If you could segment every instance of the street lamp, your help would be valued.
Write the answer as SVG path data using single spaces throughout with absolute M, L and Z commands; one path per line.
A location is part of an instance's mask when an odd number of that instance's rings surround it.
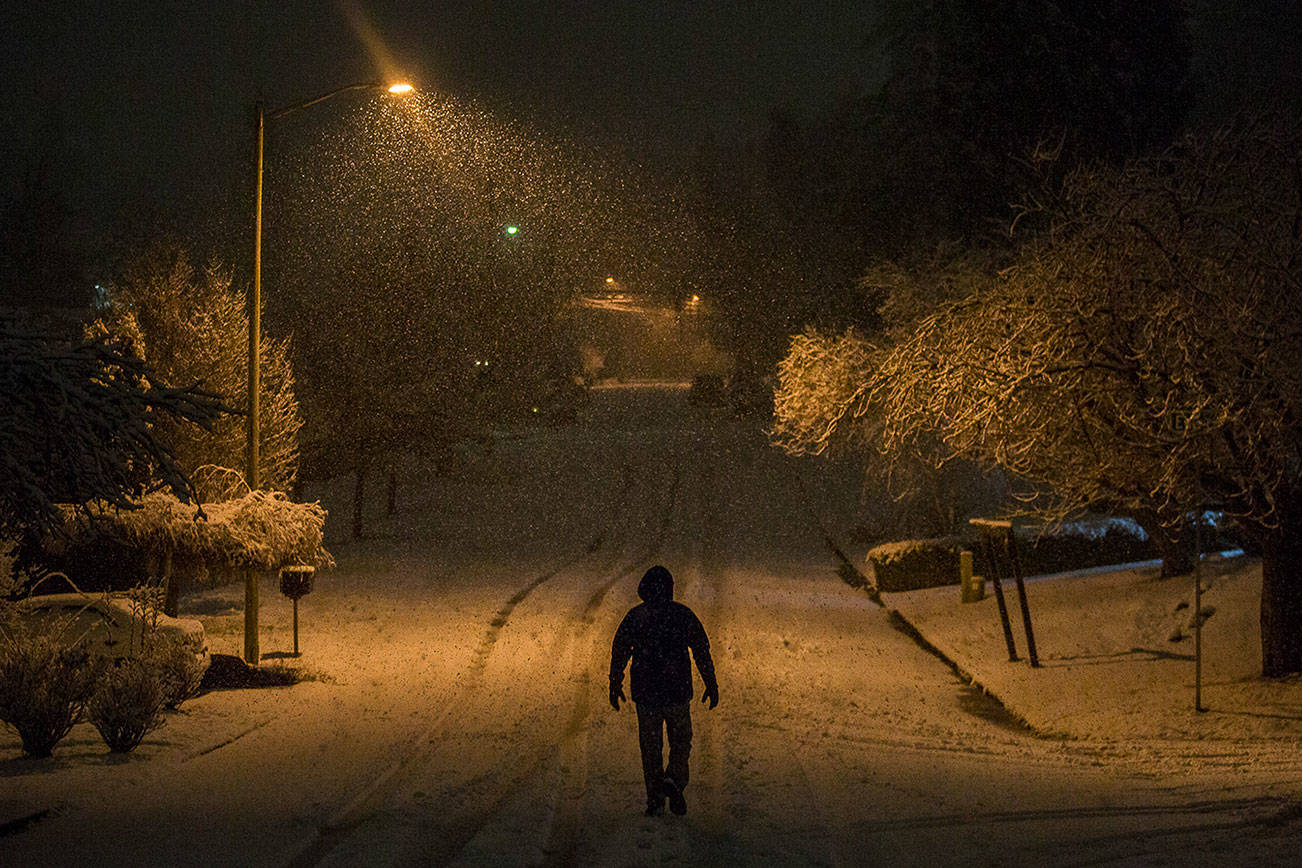
M 256 181 L 253 286 L 250 300 L 248 354 L 248 397 L 246 427 L 246 481 L 250 491 L 259 488 L 260 322 L 261 300 L 261 260 L 264 130 L 266 120 L 278 118 L 327 100 L 346 92 L 360 90 L 381 90 L 400 97 L 413 91 L 413 86 L 405 82 L 371 82 L 344 86 L 321 95 L 268 112 L 260 99 L 256 104 Z M 245 579 L 245 660 L 256 665 L 259 659 L 257 629 L 258 608 L 257 585 L 253 570 L 248 570 Z

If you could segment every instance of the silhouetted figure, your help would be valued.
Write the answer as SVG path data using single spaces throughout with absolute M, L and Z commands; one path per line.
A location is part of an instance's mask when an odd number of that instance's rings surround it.
M 667 568 L 655 565 L 642 576 L 637 593 L 644 602 L 631 609 L 618 627 L 612 644 L 609 701 L 616 711 L 624 697 L 622 686 L 625 667 L 631 656 L 631 692 L 637 713 L 641 754 L 647 798 L 647 817 L 662 813 L 666 797 L 674 814 L 687 813 L 683 792 L 689 780 L 689 759 L 692 735 L 690 712 L 693 687 L 689 649 L 706 687 L 701 702 L 709 701 L 711 710 L 718 705 L 718 689 L 706 634 L 698 618 L 688 607 L 673 600 L 673 577 Z M 667 766 L 662 765 L 662 731 L 667 731 L 669 750 Z

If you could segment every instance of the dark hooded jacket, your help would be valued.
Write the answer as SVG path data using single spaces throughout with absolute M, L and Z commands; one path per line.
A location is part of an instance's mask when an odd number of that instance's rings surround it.
M 612 646 L 610 674 L 611 690 L 622 687 L 624 668 L 631 657 L 631 698 L 636 703 L 656 706 L 671 705 L 691 701 L 693 694 L 690 651 L 707 689 L 717 689 L 708 638 L 698 618 L 688 607 L 673 600 L 673 577 L 665 567 L 657 566 L 648 570 L 639 583 L 638 595 L 644 602 L 631 609 L 618 627 Z

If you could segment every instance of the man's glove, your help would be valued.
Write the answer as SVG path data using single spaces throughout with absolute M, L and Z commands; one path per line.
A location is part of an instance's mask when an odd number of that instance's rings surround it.
M 613 709 L 619 711 L 619 704 L 621 700 L 627 701 L 621 685 L 612 682 L 609 691 L 609 702 Z
M 702 703 L 709 701 L 709 708 L 713 709 L 717 706 L 719 699 L 717 684 L 706 688 L 702 697 Z

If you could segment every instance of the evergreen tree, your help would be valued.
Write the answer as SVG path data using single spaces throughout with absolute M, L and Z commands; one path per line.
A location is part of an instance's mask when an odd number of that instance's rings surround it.
M 248 333 L 247 302 L 244 293 L 233 288 L 229 271 L 214 263 L 199 271 L 192 266 L 187 251 L 173 244 L 159 244 L 129 263 L 109 291 L 105 306 L 93 329 L 127 340 L 141 359 L 168 382 L 184 383 L 221 396 L 225 404 L 236 411 L 204 429 L 181 420 L 159 418 L 156 435 L 170 446 L 178 465 L 190 474 L 205 464 L 243 471 L 246 463 L 246 421 L 238 412 L 247 408 Z M 286 340 L 261 340 L 261 376 L 259 478 L 262 489 L 286 490 L 293 485 L 298 465 L 298 432 L 302 425 Z M 220 499 L 230 492 L 201 492 L 202 497 Z

